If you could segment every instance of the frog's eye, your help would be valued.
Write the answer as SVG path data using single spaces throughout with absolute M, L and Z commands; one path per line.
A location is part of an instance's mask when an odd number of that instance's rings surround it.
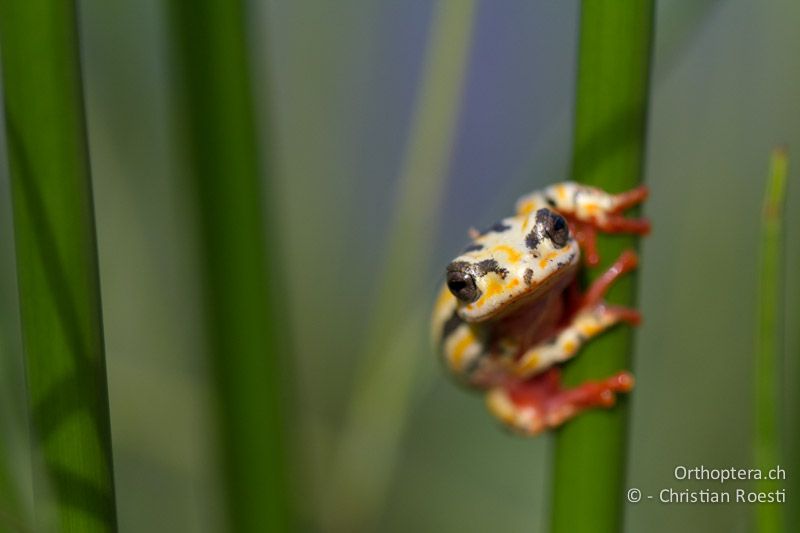
M 480 295 L 480 292 L 476 285 L 474 277 L 470 274 L 466 273 L 463 269 L 457 268 L 453 268 L 455 264 L 451 264 L 448 268 L 447 277 L 447 284 L 448 288 L 453 295 L 462 302 L 469 303 L 476 301 Z
M 565 246 L 569 238 L 569 230 L 566 220 L 561 216 L 551 212 L 545 223 L 545 232 L 552 242 L 555 247 L 558 248 Z
M 560 215 L 548 209 L 544 208 L 536 212 L 536 221 L 533 230 L 526 237 L 525 242 L 528 248 L 532 250 L 536 250 L 543 238 L 549 239 L 555 248 L 561 248 L 566 245 L 569 239 L 569 229 L 566 220 Z

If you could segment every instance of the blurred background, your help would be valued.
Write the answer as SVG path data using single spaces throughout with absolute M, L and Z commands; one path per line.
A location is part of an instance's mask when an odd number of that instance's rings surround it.
M 501 431 L 484 409 L 482 398 L 456 387 L 441 370 L 428 343 L 428 315 L 444 266 L 466 241 L 466 228 L 483 226 L 509 213 L 518 195 L 568 177 L 579 2 L 306 1 L 248 3 L 256 99 L 276 173 L 267 202 L 277 213 L 282 248 L 267 252 L 283 269 L 284 310 L 291 324 L 294 381 L 291 425 L 294 490 L 304 531 L 546 531 L 551 438 L 523 439 Z M 655 229 L 643 245 L 640 297 L 645 322 L 638 332 L 628 471 L 629 485 L 657 493 L 661 488 L 715 488 L 713 484 L 674 481 L 675 465 L 746 468 L 751 465 L 750 436 L 758 222 L 770 148 L 785 142 L 792 157 L 800 153 L 800 4 L 789 1 L 704 0 L 658 3 L 646 174 L 652 197 L 644 209 Z M 83 60 L 97 222 L 119 519 L 121 531 L 220 531 L 223 521 L 211 407 L 211 382 L 202 339 L 195 221 L 177 148 L 172 65 L 164 5 L 154 0 L 111 2 L 79 1 Z M 2 141 L 0 175 L 0 408 L 3 452 L 12 473 L 7 485 L 28 504 L 31 482 L 5 145 Z M 628 531 L 747 531 L 752 508 L 745 505 L 666 505 L 648 501 L 627 507 Z M 791 161 L 787 212 L 787 324 L 800 325 L 800 265 L 798 165 Z M 786 327 L 787 383 L 800 376 L 798 327 Z M 786 397 L 784 419 L 796 436 L 798 397 Z

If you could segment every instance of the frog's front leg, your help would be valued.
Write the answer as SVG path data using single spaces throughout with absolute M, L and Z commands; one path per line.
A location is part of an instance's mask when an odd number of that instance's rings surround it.
M 582 345 L 602 332 L 621 322 L 637 325 L 640 321 L 639 311 L 623 307 L 607 305 L 603 300 L 604 295 L 618 278 L 636 267 L 638 262 L 636 254 L 629 250 L 622 253 L 612 266 L 595 281 L 581 298 L 570 322 L 553 337 L 544 343 L 532 347 L 523 353 L 513 364 L 512 373 L 521 378 L 526 378 L 541 372 L 555 364 L 562 362 L 574 356 Z
M 554 367 L 545 372 L 525 380 L 510 381 L 488 391 L 486 398 L 489 410 L 511 429 L 524 434 L 534 435 L 548 428 L 556 427 L 585 410 L 596 407 L 610 407 L 614 405 L 617 392 L 630 392 L 634 383 L 633 377 L 627 372 L 620 372 L 602 381 L 588 381 L 574 388 L 566 389 L 561 387 L 560 367 Z
M 512 429 L 527 434 L 534 434 L 544 429 L 557 426 L 586 409 L 597 407 L 608 407 L 614 404 L 616 392 L 628 392 L 633 386 L 633 378 L 628 372 L 621 372 L 601 381 L 590 381 L 572 389 L 562 389 L 560 381 L 559 367 L 555 365 L 572 357 L 585 342 L 621 321 L 636 325 L 641 320 L 637 310 L 606 305 L 602 298 L 615 280 L 636 267 L 637 263 L 636 255 L 631 251 L 625 251 L 617 260 L 589 289 L 580 299 L 579 306 L 570 323 L 549 340 L 528 350 L 512 364 L 506 379 L 490 389 L 487 395 L 487 403 L 491 412 Z
M 563 182 L 523 197 L 517 202 L 517 213 L 522 215 L 531 213 L 542 207 L 551 207 L 565 215 L 569 222 L 573 233 L 580 244 L 587 264 L 593 267 L 600 262 L 596 247 L 596 231 L 610 233 L 628 233 L 644 235 L 650 232 L 649 220 L 643 219 L 625 218 L 624 211 L 642 202 L 647 198 L 648 190 L 644 185 L 618 194 L 610 194 L 600 189 L 572 182 Z
M 636 326 L 640 320 L 640 314 L 636 310 L 599 303 L 600 304 L 580 310 L 574 317 L 571 323 L 546 342 L 535 346 L 525 351 L 522 355 L 512 366 L 512 374 L 520 378 L 525 378 L 538 374 L 554 365 L 565 361 L 573 357 L 586 342 L 622 321 Z

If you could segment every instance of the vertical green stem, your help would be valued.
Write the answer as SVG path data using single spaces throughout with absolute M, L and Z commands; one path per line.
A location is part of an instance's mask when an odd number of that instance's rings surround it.
M 21 531 L 26 529 L 22 519 L 21 505 L 19 499 L 15 482 L 7 460 L 8 454 L 8 450 L 0 440 L 0 531 Z
M 783 318 L 782 292 L 783 288 L 783 212 L 788 162 L 786 152 L 780 148 L 773 151 L 763 204 L 761 226 L 761 244 L 758 269 L 757 321 L 755 354 L 755 419 L 754 452 L 755 466 L 765 472 L 781 464 L 780 457 L 779 399 L 781 389 L 779 375 L 782 362 L 782 345 L 781 341 Z M 756 530 L 760 533 L 780 533 L 783 529 L 783 504 L 759 504 L 756 508 Z M 782 488 L 784 481 L 763 479 L 756 482 L 756 491 L 773 491 Z
M 41 465 L 34 480 L 36 512 L 40 530 L 56 524 L 60 531 L 100 532 L 116 530 L 111 444 L 95 230 L 74 2 L 67 0 L 1 0 L 0 5 L 0 45 L 2 53 L 8 151 L 12 187 L 21 312 L 34 456 Z
M 580 24 L 579 60 L 572 178 L 614 193 L 635 187 L 642 180 L 654 5 L 654 0 L 583 0 Z M 627 399 L 623 398 L 618 406 L 610 410 L 596 410 L 582 415 L 558 431 L 555 438 L 554 484 L 551 521 L 553 532 L 617 532 L 622 530 L 627 430 Z M 631 368 L 633 332 L 629 327 L 621 326 L 590 342 L 578 357 L 566 366 L 564 376 L 567 385 L 574 385 L 588 379 L 603 378 L 621 369 Z M 618 257 L 623 249 L 636 247 L 638 240 L 629 236 L 601 236 L 597 242 L 603 264 L 587 273 L 589 282 Z M 635 301 L 636 275 L 627 275 L 613 287 L 608 296 L 610 303 L 632 306 Z
M 236 0 L 172 0 L 171 5 L 171 30 L 175 39 L 176 65 L 181 75 L 182 133 L 186 143 L 192 184 L 195 190 L 201 231 L 201 261 L 204 266 L 206 327 L 217 393 L 219 425 L 226 480 L 228 516 L 232 532 L 290 531 L 286 466 L 283 389 L 286 378 L 281 372 L 285 330 L 275 304 L 282 281 L 278 267 L 280 255 L 274 230 L 265 236 L 264 196 L 251 92 L 243 2 Z M 266 249 L 272 252 L 268 261 Z

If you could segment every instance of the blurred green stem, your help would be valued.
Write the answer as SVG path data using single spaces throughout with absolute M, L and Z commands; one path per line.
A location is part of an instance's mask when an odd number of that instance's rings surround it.
M 0 439 L 0 531 L 23 531 L 27 529 L 23 525 L 21 507 L 18 496 L 16 483 L 9 468 L 8 459 L 8 450 L 4 444 Z
M 281 255 L 276 230 L 265 235 L 265 222 L 273 229 L 271 211 L 264 211 L 264 195 L 255 124 L 243 2 L 236 0 L 171 0 L 171 27 L 180 81 L 178 99 L 184 113 L 181 132 L 187 146 L 188 161 L 200 222 L 201 260 L 204 270 L 206 327 L 217 394 L 217 406 L 227 494 L 227 517 L 232 531 L 243 532 L 291 531 L 285 436 L 285 390 L 288 379 L 283 372 L 286 350 L 286 330 L 277 304 L 282 280 L 279 269 Z M 266 179 L 269 184 L 273 174 L 266 172 Z
M 325 511 L 326 529 L 338 531 L 357 531 L 372 530 L 374 522 L 384 503 L 409 407 L 411 387 L 419 358 L 428 353 L 426 320 L 428 311 L 416 305 L 420 292 L 429 289 L 419 283 L 420 277 L 411 273 L 427 272 L 425 259 L 431 256 L 436 218 L 451 156 L 476 7 L 474 0 L 438 2 L 433 14 L 426 55 L 401 174 L 391 233 L 387 241 L 387 254 L 374 308 L 366 333 L 343 431 L 336 455 L 330 493 L 330 504 Z
M 614 193 L 636 187 L 642 179 L 654 6 L 653 0 L 583 0 L 581 10 L 578 73 L 572 178 Z M 551 524 L 554 533 L 617 532 L 622 530 L 627 433 L 627 398 L 622 398 L 618 406 L 609 410 L 596 410 L 583 414 L 556 432 Z M 565 366 L 564 379 L 568 387 L 590 379 L 604 378 L 619 370 L 631 368 L 633 331 L 621 325 L 588 344 L 577 358 Z M 618 257 L 622 250 L 636 247 L 637 239 L 630 236 L 611 236 L 599 235 L 598 247 L 603 263 L 588 273 L 587 282 L 593 279 Z M 630 306 L 635 303 L 636 276 L 629 274 L 616 283 L 608 295 L 608 302 Z
M 0 5 L 0 47 L 2 51 L 7 138 L 12 191 L 22 325 L 35 464 L 34 493 L 38 529 L 46 530 L 55 525 L 59 531 L 99 532 L 116 530 L 116 520 L 111 445 L 95 229 L 74 2 L 67 0 L 1 0 Z
M 754 454 L 755 466 L 765 472 L 781 464 L 779 414 L 780 410 L 779 399 L 781 389 L 779 375 L 782 362 L 783 286 L 783 213 L 788 162 L 785 149 L 780 148 L 773 150 L 763 203 L 761 226 L 761 237 L 758 273 L 757 321 L 755 352 L 756 361 L 755 374 L 755 427 Z M 784 527 L 783 504 L 759 504 L 756 508 L 756 530 L 760 533 L 781 533 Z M 767 492 L 782 488 L 783 481 L 763 479 L 756 482 L 756 490 Z

